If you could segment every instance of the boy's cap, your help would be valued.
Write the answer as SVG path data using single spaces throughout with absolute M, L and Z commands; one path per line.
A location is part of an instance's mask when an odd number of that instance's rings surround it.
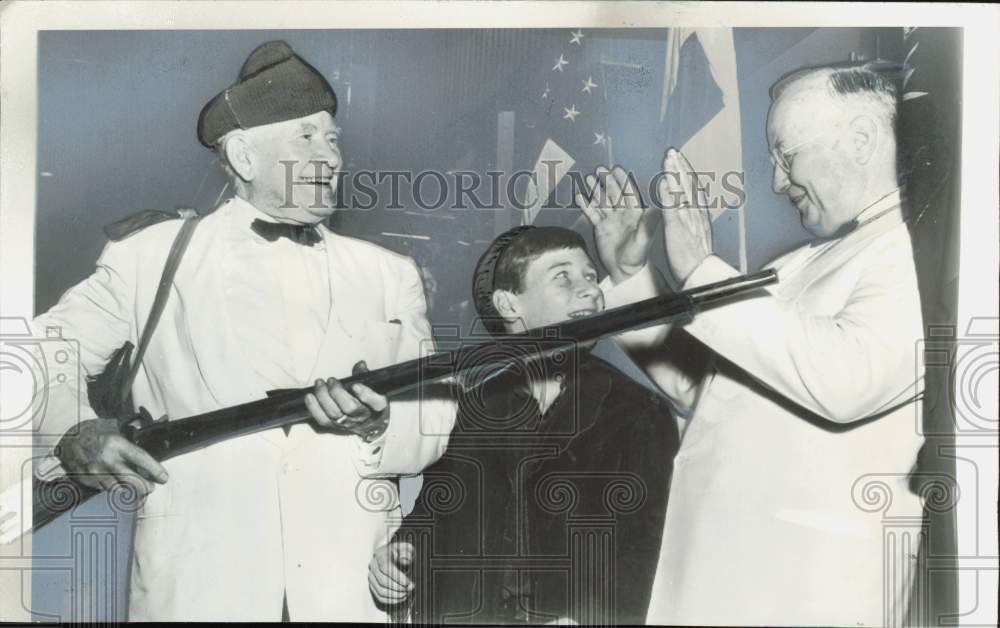
M 496 237 L 478 261 L 473 276 L 473 301 L 484 326 L 492 335 L 502 335 L 507 334 L 502 318 L 494 306 L 492 298 L 496 287 L 495 279 L 497 269 L 505 254 L 514 243 L 530 233 L 531 239 L 544 238 L 557 233 L 561 235 L 568 232 L 579 238 L 576 232 L 562 227 L 523 225 L 511 229 Z M 581 238 L 580 243 L 583 249 L 587 249 Z
M 503 254 L 511 244 L 522 234 L 537 228 L 531 225 L 526 225 L 513 228 L 496 237 L 478 261 L 473 274 L 473 299 L 479 316 L 485 319 L 495 319 L 491 322 L 484 319 L 484 324 L 491 333 L 505 333 L 501 323 L 499 331 L 494 330 L 499 314 L 493 306 L 492 297 L 495 287 L 495 271 Z

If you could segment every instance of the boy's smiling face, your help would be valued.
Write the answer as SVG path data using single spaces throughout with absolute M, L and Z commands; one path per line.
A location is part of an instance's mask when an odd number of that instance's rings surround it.
M 604 309 L 604 294 L 598 286 L 597 272 L 588 254 L 580 248 L 567 248 L 548 251 L 541 254 L 525 268 L 521 293 L 499 290 L 494 293 L 494 304 L 506 321 L 510 332 L 518 332 L 560 323 L 568 319 L 594 314 Z

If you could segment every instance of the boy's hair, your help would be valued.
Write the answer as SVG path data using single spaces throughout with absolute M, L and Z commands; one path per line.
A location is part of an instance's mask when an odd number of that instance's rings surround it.
M 477 264 L 473 278 L 473 292 L 476 308 L 485 328 L 493 335 L 502 335 L 507 333 L 503 320 L 493 305 L 492 297 L 495 290 L 507 290 L 519 294 L 525 289 L 524 282 L 527 268 L 537 258 L 550 251 L 577 248 L 587 252 L 586 242 L 577 232 L 565 228 L 548 226 L 544 227 L 520 226 L 503 233 L 492 242 Z

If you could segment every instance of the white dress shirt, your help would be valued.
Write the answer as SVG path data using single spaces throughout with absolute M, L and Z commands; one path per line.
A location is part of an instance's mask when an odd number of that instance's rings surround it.
M 331 286 L 325 238 L 312 246 L 296 243 L 286 237 L 268 241 L 252 230 L 251 225 L 255 219 L 270 222 L 279 222 L 236 196 L 230 203 L 232 227 L 226 233 L 229 253 L 223 262 L 231 268 L 243 271 L 226 273 L 230 279 L 225 286 L 225 297 L 234 312 L 255 312 L 254 316 L 233 317 L 232 322 L 237 337 L 253 340 L 255 356 L 251 364 L 264 390 L 311 385 L 308 378 L 319 348 L 317 342 L 325 334 L 331 309 Z

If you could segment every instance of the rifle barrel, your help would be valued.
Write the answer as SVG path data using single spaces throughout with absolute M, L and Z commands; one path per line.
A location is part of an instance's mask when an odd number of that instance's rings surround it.
M 657 297 L 611 309 L 588 317 L 504 337 L 483 339 L 478 342 L 464 344 L 454 351 L 443 351 L 340 380 L 345 387 L 361 382 L 384 396 L 405 391 L 446 378 L 474 371 L 489 373 L 516 362 L 571 349 L 578 343 L 589 343 L 606 336 L 663 323 L 681 316 L 693 315 L 708 306 L 716 305 L 777 282 L 776 270 L 765 271 L 710 284 L 687 291 Z M 230 439 L 311 420 L 303 398 L 313 387 L 272 391 L 266 398 L 182 419 L 160 422 L 124 431 L 125 436 L 160 462 Z M 101 491 L 82 486 L 67 476 L 54 482 L 35 482 L 33 529 L 39 528 L 82 501 Z

